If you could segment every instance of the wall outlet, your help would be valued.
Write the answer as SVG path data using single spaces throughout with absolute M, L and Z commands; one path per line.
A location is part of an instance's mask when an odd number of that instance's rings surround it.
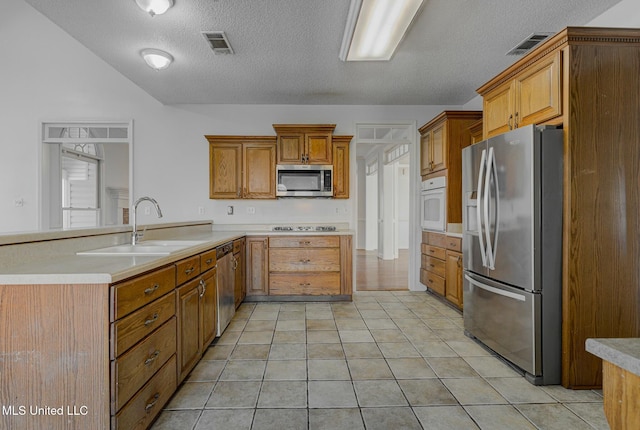
M 234 211 L 234 207 L 232 206 L 227 206 L 227 215 L 233 215 Z
M 246 212 L 247 210 L 247 214 L 255 214 L 255 207 L 251 206 L 247 207 Z
M 204 215 L 205 213 L 205 208 L 201 206 L 199 206 L 198 209 L 198 214 L 200 215 Z

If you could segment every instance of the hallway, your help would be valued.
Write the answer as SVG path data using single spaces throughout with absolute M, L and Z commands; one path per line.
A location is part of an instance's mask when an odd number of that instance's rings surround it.
M 356 252 L 356 261 L 355 265 L 356 273 L 356 287 L 357 291 L 408 291 L 408 271 L 409 253 L 407 249 L 403 249 L 399 250 L 399 258 L 392 260 L 382 260 L 377 257 L 377 250 L 369 251 L 358 249 Z

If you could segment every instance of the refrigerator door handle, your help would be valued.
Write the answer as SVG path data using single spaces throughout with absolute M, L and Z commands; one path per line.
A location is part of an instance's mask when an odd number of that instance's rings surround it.
M 497 166 L 494 149 L 493 147 L 489 149 L 487 178 L 490 178 L 493 174 L 493 192 L 495 203 L 495 220 L 492 230 L 490 220 L 487 221 L 487 238 L 489 251 L 488 252 L 488 256 L 489 268 L 494 271 L 497 251 L 499 227 L 499 220 L 500 216 L 499 209 L 499 188 L 497 170 Z M 487 193 L 487 201 L 490 201 L 491 194 Z M 491 232 L 493 232 L 493 241 L 490 242 Z
M 483 205 L 485 224 L 486 252 L 486 267 L 492 270 L 495 268 L 493 262 L 493 253 L 491 241 L 491 225 L 489 216 L 490 184 L 490 180 L 492 172 L 492 163 L 493 150 L 492 146 L 489 150 L 486 162 L 487 165 L 485 175 L 483 201 Z
M 481 205 L 482 197 L 482 181 L 485 176 L 486 156 L 486 150 L 483 149 L 481 155 L 480 168 L 478 176 L 477 191 L 477 203 L 476 207 L 477 211 L 478 229 L 479 244 L 480 248 L 482 263 L 484 267 L 487 267 L 487 256 L 486 249 L 485 245 L 483 241 L 483 226 Z
M 520 301 L 526 301 L 526 296 L 522 295 L 503 290 L 483 284 L 475 280 L 467 275 L 465 275 L 465 279 L 473 285 L 477 287 L 492 293 L 514 299 Z

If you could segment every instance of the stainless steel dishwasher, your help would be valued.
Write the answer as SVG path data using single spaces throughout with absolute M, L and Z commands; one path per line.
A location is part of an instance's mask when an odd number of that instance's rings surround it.
M 235 304 L 234 287 L 235 279 L 233 259 L 233 243 L 229 242 L 218 247 L 216 252 L 217 256 L 217 331 L 216 335 L 220 337 L 235 314 Z

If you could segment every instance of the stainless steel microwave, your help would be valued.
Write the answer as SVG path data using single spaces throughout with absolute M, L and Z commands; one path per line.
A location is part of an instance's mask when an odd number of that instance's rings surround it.
M 276 165 L 277 187 L 276 195 L 279 197 L 333 197 L 333 165 Z

